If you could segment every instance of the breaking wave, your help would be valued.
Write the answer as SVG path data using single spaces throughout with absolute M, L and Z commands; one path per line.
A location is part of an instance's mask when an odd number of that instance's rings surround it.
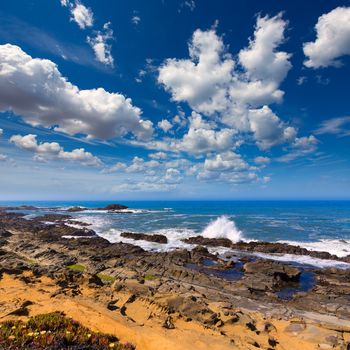
M 222 216 L 208 224 L 208 226 L 202 231 L 202 236 L 206 238 L 226 238 L 230 240 L 234 243 L 239 242 L 242 238 L 242 232 L 236 227 L 235 222 L 231 220 L 226 216 Z

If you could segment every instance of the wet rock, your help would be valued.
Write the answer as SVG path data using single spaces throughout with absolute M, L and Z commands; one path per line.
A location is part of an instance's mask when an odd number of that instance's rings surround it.
M 192 237 L 185 239 L 182 240 L 182 241 L 189 244 L 195 244 L 204 246 L 219 247 L 219 246 L 224 247 L 231 247 L 232 243 L 232 241 L 228 239 L 224 238 L 205 238 L 202 236 L 194 236 L 196 237 Z
M 243 280 L 246 286 L 253 292 L 258 292 L 277 291 L 291 283 L 295 283 L 299 281 L 301 273 L 301 271 L 295 267 L 284 264 L 278 262 L 266 260 L 257 260 L 259 261 L 249 262 L 244 265 L 243 269 L 245 273 Z
M 124 205 L 118 204 L 110 204 L 103 208 L 99 208 L 96 210 L 106 210 L 110 211 L 121 210 L 128 209 L 128 207 Z
M 93 275 L 91 275 L 88 279 L 88 284 L 91 286 L 103 286 L 104 284 L 102 280 L 95 274 Z
M 107 308 L 108 309 L 112 311 L 114 311 L 120 308 L 115 304 L 119 301 L 117 300 L 113 300 L 109 302 L 108 301 Z
M 86 210 L 86 208 L 81 207 L 77 206 L 73 206 L 75 207 L 72 207 L 68 209 L 67 208 L 67 212 L 80 212 Z
M 39 209 L 33 206 L 27 205 L 23 205 L 21 206 L 10 206 L 0 207 L 0 211 L 11 210 L 35 210 Z
M 258 261 L 246 263 L 243 268 L 245 273 L 249 274 L 256 273 L 261 273 L 267 275 L 272 275 L 276 278 L 286 281 L 298 282 L 301 273 L 299 269 L 288 265 L 273 261 L 263 260 L 258 260 Z
M 217 257 L 213 254 L 210 253 L 206 247 L 199 245 L 200 246 L 196 246 L 191 252 L 191 260 L 196 263 L 200 263 L 204 258 L 207 259 L 211 259 L 209 260 L 216 261 L 217 259 Z
M 329 259 L 342 260 L 338 258 L 338 257 L 327 252 L 311 251 L 308 250 L 299 246 L 296 246 L 283 243 L 269 242 L 253 241 L 255 242 L 239 242 L 231 245 L 232 249 L 254 252 L 261 252 L 271 254 L 287 254 L 302 255 L 306 255 L 322 259 Z
M 168 316 L 164 322 L 163 325 L 164 328 L 169 329 L 175 329 L 175 325 L 174 324 L 171 316 Z
M 299 323 L 292 323 L 286 327 L 284 331 L 288 333 L 292 333 L 297 334 L 304 331 L 306 328 L 306 324 L 301 322 Z
M 32 221 L 37 222 L 61 222 L 65 220 L 73 218 L 69 215 L 57 214 L 44 214 L 46 215 L 38 216 L 33 218 Z
M 161 243 L 159 244 L 164 244 L 168 243 L 167 237 L 163 235 L 157 234 L 150 235 L 141 233 L 123 232 L 121 234 L 122 237 L 137 240 L 142 240 L 152 242 Z
M 8 231 L 1 227 L 0 228 L 0 238 L 8 238 L 12 236 L 12 234 Z

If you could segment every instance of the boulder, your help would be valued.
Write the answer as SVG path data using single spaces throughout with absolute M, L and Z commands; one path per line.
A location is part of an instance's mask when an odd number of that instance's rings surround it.
M 279 280 L 286 282 L 298 282 L 300 277 L 301 272 L 298 268 L 288 265 L 273 261 L 267 260 L 256 260 L 258 261 L 250 262 L 246 263 L 243 267 L 245 274 L 262 274 L 268 276 L 272 276 L 274 279 Z
M 69 212 L 80 212 L 86 210 L 85 208 L 77 206 L 75 206 L 70 208 L 66 211 Z
M 205 246 L 217 247 L 221 246 L 222 247 L 226 247 L 230 248 L 232 245 L 232 241 L 226 238 L 206 238 L 202 236 L 196 236 L 185 239 L 182 240 L 182 241 L 189 244 L 195 244 Z
M 121 236 L 125 238 L 128 238 L 136 240 L 141 240 L 158 243 L 162 244 L 166 244 L 168 241 L 166 236 L 158 234 L 148 235 L 149 234 L 140 233 L 125 232 L 121 233 Z
M 8 231 L 1 227 L 0 228 L 0 238 L 8 238 L 12 236 L 12 234 Z
M 98 210 L 107 210 L 111 211 L 120 210 L 128 209 L 128 207 L 124 205 L 118 204 L 110 204 L 105 207 L 103 208 L 98 208 Z

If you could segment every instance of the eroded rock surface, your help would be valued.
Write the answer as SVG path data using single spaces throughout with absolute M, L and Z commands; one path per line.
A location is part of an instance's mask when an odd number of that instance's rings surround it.
M 210 241 L 197 238 L 190 240 L 191 244 L 198 244 L 192 251 L 182 250 L 160 253 L 146 251 L 136 245 L 121 243 L 110 243 L 87 228 L 79 229 L 66 225 L 64 220 L 70 220 L 70 216 L 46 216 L 28 220 L 19 213 L 0 211 L 0 277 L 9 274 L 21 279 L 25 283 L 34 283 L 24 275 L 29 271 L 37 278 L 44 276 L 52 278 L 57 287 L 54 295 L 64 295 L 75 298 L 84 293 L 83 285 L 91 288 L 95 299 L 102 302 L 110 312 L 117 312 L 129 322 L 141 322 L 133 310 L 135 303 L 148 304 L 147 308 L 161 310 L 162 320 L 160 324 L 171 331 L 177 328 L 177 320 L 198 323 L 234 338 L 231 327 L 242 327 L 252 334 L 251 345 L 256 341 L 261 348 L 279 348 L 273 337 L 273 326 L 259 324 L 251 313 L 257 312 L 265 317 L 284 320 L 311 317 L 318 328 L 325 322 L 323 318 L 332 318 L 333 333 L 326 336 L 316 335 L 323 341 L 316 344 L 336 344 L 334 348 L 348 345 L 343 335 L 350 330 L 350 271 L 335 269 L 310 269 L 315 276 L 315 285 L 305 292 L 297 292 L 290 301 L 281 300 L 277 293 L 285 288 L 298 288 L 302 272 L 300 268 L 287 264 L 247 256 L 243 258 L 232 253 L 232 261 L 225 261 L 210 253 L 204 245 L 224 246 L 227 240 Z M 235 250 L 276 252 L 300 254 L 305 251 L 298 247 L 254 242 L 254 244 L 246 243 L 230 244 Z M 224 272 L 235 268 L 243 274 L 238 280 L 228 280 L 224 274 L 212 274 L 213 269 Z M 313 329 L 308 324 L 302 329 L 292 330 L 292 326 L 284 331 L 305 334 Z M 258 334 L 267 334 L 264 342 L 256 338 Z M 132 239 L 145 239 L 144 234 L 136 234 Z M 195 269 L 188 266 L 202 266 L 206 269 Z M 81 237 L 77 239 L 65 239 L 64 236 Z M 330 257 L 322 254 L 316 257 Z M 306 252 L 313 257 L 314 252 Z M 152 317 L 152 310 L 147 317 Z M 141 323 L 147 322 L 146 317 Z

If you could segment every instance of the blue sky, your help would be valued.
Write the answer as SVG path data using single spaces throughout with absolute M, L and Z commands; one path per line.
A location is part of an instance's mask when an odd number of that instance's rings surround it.
M 149 199 L 229 199 L 350 198 L 350 113 L 349 108 L 350 46 L 350 1 L 315 1 L 307 7 L 305 1 L 283 1 L 135 0 L 131 1 L 85 0 L 51 0 L 11 1 L 3 0 L 0 6 L 0 200 Z

